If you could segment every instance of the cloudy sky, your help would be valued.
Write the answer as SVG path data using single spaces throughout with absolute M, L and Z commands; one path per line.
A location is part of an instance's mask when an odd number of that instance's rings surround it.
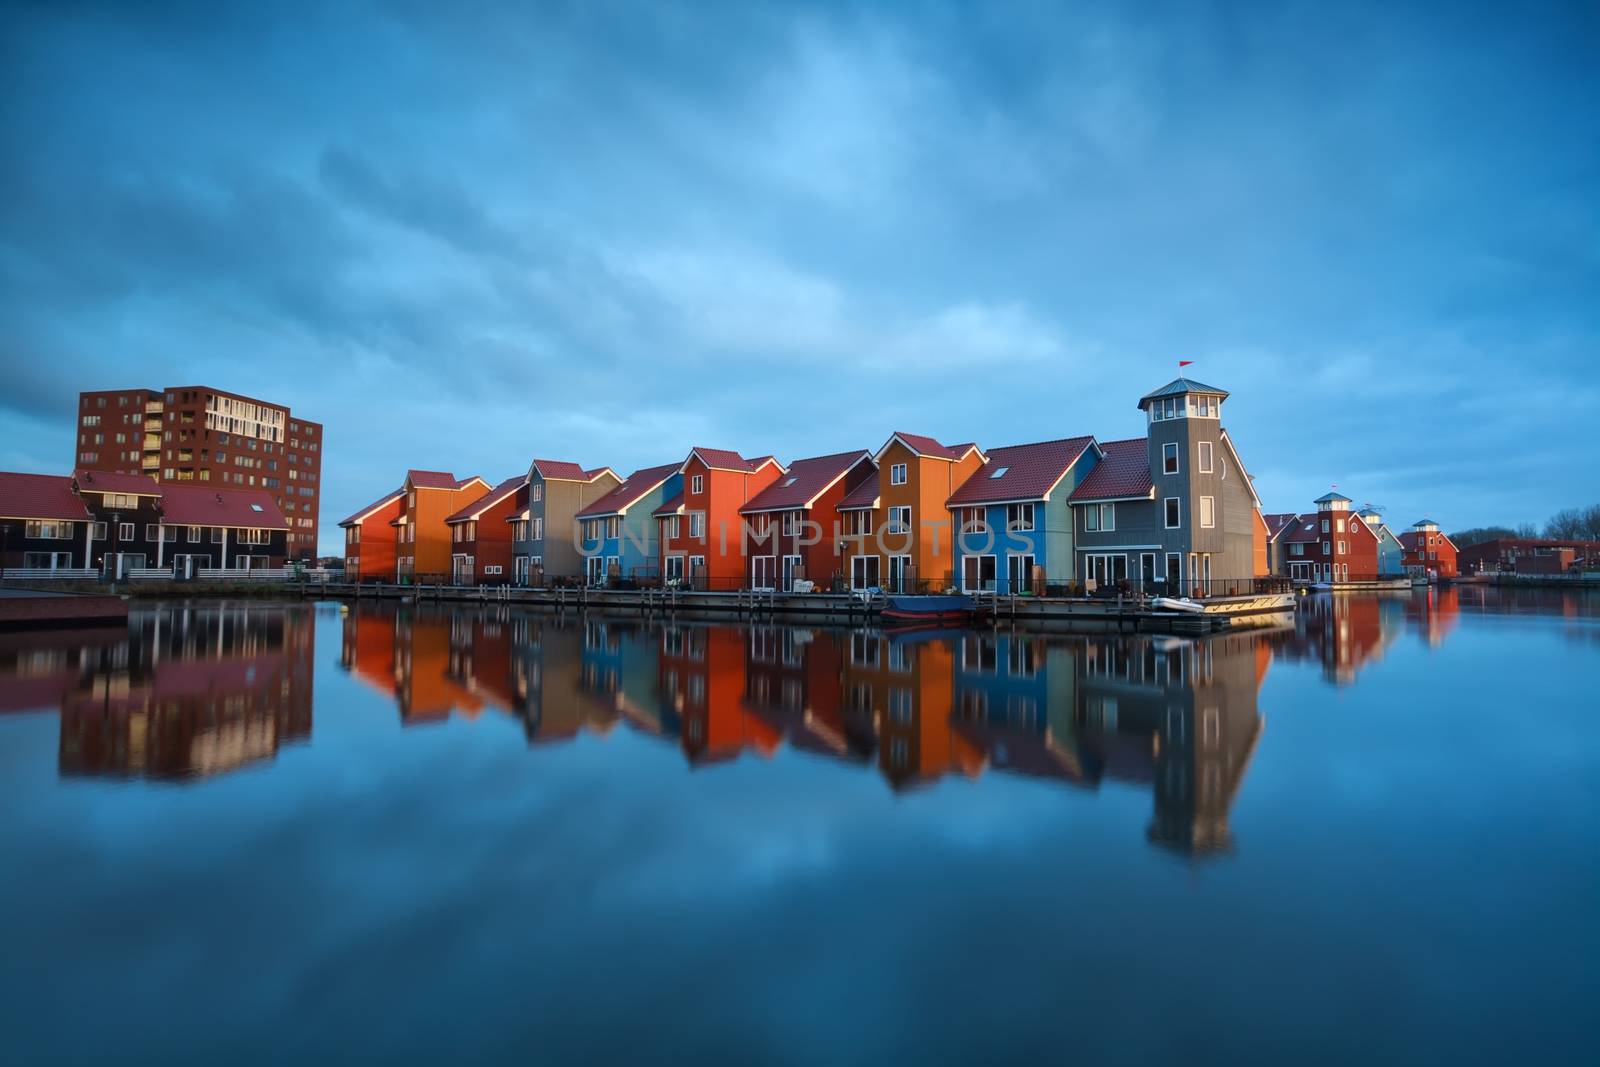
M 1590 412 L 1600 413 L 1600 15 L 1594 5 L 1325 4 L 985 5 L 441 4 L 397 0 L 369 5 L 22 3 L 0 15 L 0 469 L 59 471 L 69 467 L 77 390 L 199 382 L 277 400 L 327 425 L 323 548 L 338 542 L 332 523 L 419 466 L 506 478 L 535 455 L 627 469 L 679 458 L 694 443 L 789 458 L 880 444 L 896 428 L 989 446 L 1086 433 L 1110 440 L 1143 432 L 1134 401 L 1190 358 L 1194 376 L 1234 391 L 1226 419 L 1270 511 L 1300 508 L 1333 483 L 1405 525 L 1426 512 L 1450 527 L 1531 519 L 1600 497 Z

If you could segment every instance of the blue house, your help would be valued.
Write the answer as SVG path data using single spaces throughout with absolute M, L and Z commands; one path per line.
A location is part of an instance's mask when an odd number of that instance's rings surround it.
M 1384 523 L 1381 513 L 1369 508 L 1360 512 L 1360 518 L 1378 536 L 1378 576 L 1383 577 L 1400 577 L 1406 574 L 1403 562 L 1404 548 L 1397 536 Z
M 622 580 L 659 580 L 659 525 L 652 513 L 666 501 L 682 493 L 682 476 L 679 462 L 637 470 L 613 490 L 578 511 L 575 516 L 579 525 L 580 551 L 584 559 L 584 578 L 590 586 L 606 586 Z
M 1045 585 L 1063 583 L 1075 577 L 1074 522 L 1068 498 L 1101 458 L 1102 452 L 1091 436 L 990 449 L 985 462 L 946 501 L 954 524 L 955 583 L 963 592 L 986 591 L 1043 593 Z

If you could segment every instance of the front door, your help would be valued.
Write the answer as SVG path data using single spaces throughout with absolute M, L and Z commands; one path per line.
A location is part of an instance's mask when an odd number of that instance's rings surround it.
M 801 557 L 797 555 L 786 555 L 782 561 L 782 588 L 787 591 L 792 591 L 795 580 L 805 577 Z
M 1181 585 L 1181 556 L 1177 553 L 1167 553 L 1166 558 L 1166 590 L 1169 595 L 1178 596 L 1182 594 Z
M 895 592 L 906 592 L 911 570 L 911 557 L 906 555 L 890 556 L 889 588 Z
M 519 586 L 526 586 L 529 582 L 529 569 L 530 561 L 529 557 L 519 555 L 514 558 L 514 583 Z
M 876 555 L 858 555 L 851 559 L 851 589 L 861 591 L 879 586 L 880 558 Z
M 773 590 L 776 570 L 776 558 L 769 556 L 757 556 L 751 558 L 751 588 L 758 590 Z
M 586 558 L 585 571 L 587 584 L 593 587 L 602 585 L 604 581 L 604 560 L 599 556 L 591 556 Z
M 1010 555 L 1008 559 L 1008 583 L 1010 592 L 1015 594 L 1031 590 L 1033 572 L 1035 565 L 1035 557 L 1031 555 Z
M 683 582 L 685 567 L 685 557 L 681 555 L 670 555 L 665 558 L 664 565 L 664 580 L 670 586 L 679 586 Z

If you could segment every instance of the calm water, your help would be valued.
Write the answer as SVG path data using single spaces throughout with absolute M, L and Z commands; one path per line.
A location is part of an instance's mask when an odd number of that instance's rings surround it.
M 115 1059 L 156 1063 L 288 1062 L 295 1059 L 848 1063 L 928 1060 L 1546 1062 L 1588 1058 L 1600 944 L 1600 598 L 1466 589 L 1391 598 L 1319 599 L 1292 624 L 1208 639 L 953 633 L 911 636 L 784 627 L 650 626 L 479 609 L 183 604 L 138 609 L 127 630 L 0 636 L 0 1059 L 14 1064 Z

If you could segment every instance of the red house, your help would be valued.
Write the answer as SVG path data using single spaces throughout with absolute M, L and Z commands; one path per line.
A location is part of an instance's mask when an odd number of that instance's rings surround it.
M 447 517 L 445 522 L 450 531 L 452 581 L 459 585 L 486 584 L 505 584 L 511 580 L 514 532 L 509 520 L 519 511 L 518 494 L 527 481 L 525 474 L 507 479 Z
M 750 529 L 748 575 L 750 587 L 792 589 L 795 580 L 811 580 L 819 588 L 829 588 L 842 571 L 839 504 L 854 490 L 868 482 L 875 483 L 877 468 L 869 451 L 860 450 L 794 461 L 783 475 L 751 499 L 739 512 Z
M 404 500 L 404 490 L 397 488 L 339 523 L 345 534 L 345 576 L 352 581 L 383 581 L 391 579 L 395 573 L 397 552 L 393 523 L 399 516 Z
M 1278 564 L 1287 576 L 1301 580 L 1333 583 L 1376 580 L 1379 576 L 1379 541 L 1377 533 L 1350 510 L 1351 498 L 1330 492 L 1317 500 L 1318 511 L 1313 514 L 1295 516 L 1292 521 L 1284 522 L 1282 515 L 1270 517 L 1269 526 L 1278 524 L 1279 532 L 1273 539 Z
M 1403 565 L 1409 575 L 1433 578 L 1455 578 L 1458 574 L 1457 548 L 1447 535 L 1443 534 L 1434 520 L 1423 519 L 1414 524 L 1412 529 L 1399 537 L 1403 550 Z
M 746 586 L 748 570 L 745 530 L 739 510 L 786 472 L 771 455 L 750 460 L 728 450 L 694 448 L 681 466 L 682 494 L 654 510 L 660 526 L 660 572 L 666 582 L 688 580 L 695 588 L 730 591 Z

